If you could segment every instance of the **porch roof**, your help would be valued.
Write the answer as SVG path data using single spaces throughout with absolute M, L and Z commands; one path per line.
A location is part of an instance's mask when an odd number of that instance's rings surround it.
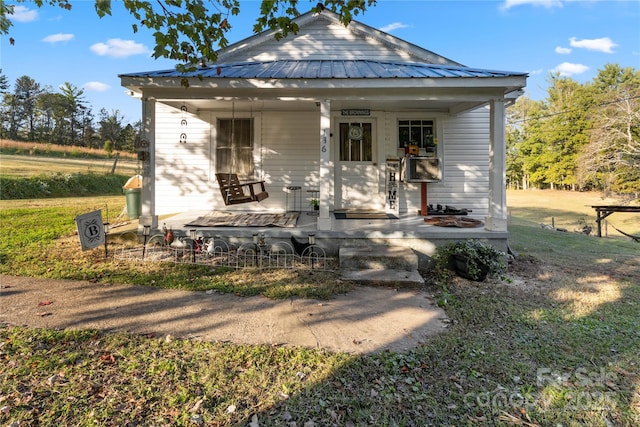
M 219 64 L 203 67 L 191 72 L 180 72 L 175 69 L 122 74 L 118 77 L 141 78 L 169 78 L 242 79 L 362 79 L 461 78 L 476 78 L 517 77 L 526 76 L 526 73 L 520 72 L 489 70 L 459 66 L 409 62 L 394 62 L 371 60 L 315 60 L 281 60 L 246 62 Z

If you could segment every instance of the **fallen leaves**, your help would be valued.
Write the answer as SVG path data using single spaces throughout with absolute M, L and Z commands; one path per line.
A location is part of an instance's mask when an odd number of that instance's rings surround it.
M 116 360 L 115 361 L 115 356 L 111 353 L 104 353 L 99 358 L 102 362 L 110 364 L 114 364 Z
M 52 315 L 54 313 L 47 311 L 40 311 L 36 312 L 36 315 L 40 317 L 44 317 Z M 42 301 L 38 302 L 37 307 L 43 307 L 51 305 L 53 302 L 50 300 L 44 300 L 46 301 Z

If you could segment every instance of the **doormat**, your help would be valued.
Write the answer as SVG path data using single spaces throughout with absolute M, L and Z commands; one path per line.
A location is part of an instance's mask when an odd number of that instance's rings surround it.
M 398 217 L 392 214 L 385 213 L 371 212 L 335 212 L 333 216 L 337 219 L 398 219 Z
M 293 212 L 281 214 L 255 213 L 213 212 L 207 215 L 202 216 L 184 226 L 199 227 L 290 227 L 295 227 L 298 219 L 299 213 Z
M 447 217 L 428 217 L 424 219 L 425 223 L 436 226 L 443 227 L 469 228 L 480 227 L 485 224 L 481 221 L 470 218 L 458 217 L 452 216 Z

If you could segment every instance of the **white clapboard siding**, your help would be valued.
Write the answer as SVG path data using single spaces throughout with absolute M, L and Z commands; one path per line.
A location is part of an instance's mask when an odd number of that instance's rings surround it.
M 210 128 L 209 123 L 196 115 L 161 103 L 156 103 L 155 157 L 156 167 L 156 214 L 164 214 L 196 209 L 207 209 L 211 208 L 213 191 L 210 180 Z M 185 143 L 180 143 L 180 135 L 183 131 L 187 136 Z M 182 120 L 186 120 L 186 126 L 181 124 Z
M 319 117 L 317 112 L 278 111 L 280 112 L 267 112 L 263 114 L 261 129 L 262 153 L 262 162 L 264 178 L 268 183 L 271 203 L 285 209 L 286 187 L 291 186 L 298 186 L 302 187 L 299 194 L 303 199 L 302 208 L 307 209 L 309 203 L 307 190 L 319 188 L 319 159 L 320 155 L 319 136 L 320 132 Z M 293 202 L 289 199 L 289 208 L 293 208 Z
M 286 207 L 288 186 L 301 186 L 301 191 L 296 195 L 302 198 L 301 208 L 307 209 L 310 194 L 306 190 L 319 188 L 319 118 L 317 112 L 280 111 L 261 113 L 255 123 L 256 145 L 255 149 L 256 167 L 256 179 L 263 179 L 270 197 L 259 203 L 248 203 L 225 207 L 215 177 L 215 161 L 213 153 L 216 117 L 206 113 L 199 117 L 187 113 L 187 144 L 179 144 L 180 122 L 185 115 L 179 110 L 159 104 L 157 110 L 158 122 L 156 126 L 156 211 L 160 214 L 191 210 L 227 210 L 284 211 Z M 293 194 L 289 198 L 289 208 L 293 208 Z
M 381 40 L 359 33 L 355 33 L 340 23 L 322 19 L 319 19 L 302 27 L 296 36 L 292 34 L 278 42 L 271 36 L 262 43 L 251 46 L 237 54 L 222 58 L 226 62 L 282 60 L 315 59 L 360 59 L 398 61 L 419 61 L 420 59 Z
M 262 202 L 225 207 L 215 177 L 213 153 L 216 118 L 209 112 L 200 116 L 158 103 L 156 130 L 156 212 L 160 214 L 191 210 L 233 210 L 282 211 L 293 206 L 292 195 L 286 207 L 288 186 L 301 186 L 302 209 L 308 209 L 309 190 L 319 188 L 319 117 L 317 112 L 285 111 L 270 111 L 256 114 L 255 128 L 256 142 L 255 152 L 256 164 L 256 178 L 265 180 L 270 197 Z M 472 217 L 483 218 L 488 212 L 489 168 L 489 144 L 488 109 L 482 108 L 456 116 L 441 118 L 439 155 L 442 161 L 443 177 L 441 182 L 428 184 L 428 203 L 454 206 L 473 210 Z M 400 187 L 400 213 L 414 212 L 420 209 L 421 199 L 420 194 L 421 184 L 404 182 Z M 182 130 L 187 134 L 186 144 L 179 143 Z M 383 122 L 388 126 L 395 126 L 395 120 L 388 119 Z M 385 145 L 392 156 L 395 144 Z M 180 126 L 183 119 L 187 121 L 187 126 Z
M 489 169 L 489 129 L 488 122 L 489 110 L 481 108 L 443 120 L 442 133 L 440 137 L 440 154 L 443 174 L 441 183 L 429 183 L 427 189 L 427 203 L 436 206 L 437 204 L 454 206 L 460 209 L 471 209 L 473 217 L 484 218 L 488 213 Z M 403 183 L 401 195 L 401 212 L 411 212 L 419 210 L 421 201 L 420 192 L 421 184 L 413 184 Z

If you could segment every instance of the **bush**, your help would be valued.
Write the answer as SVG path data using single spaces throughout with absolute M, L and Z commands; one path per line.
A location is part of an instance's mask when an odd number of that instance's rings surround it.
M 436 252 L 432 259 L 435 263 L 435 269 L 438 274 L 446 276 L 448 271 L 452 270 L 463 277 L 467 278 L 471 280 L 482 281 L 488 276 L 498 275 L 504 272 L 506 268 L 506 254 L 496 249 L 492 246 L 473 239 L 448 243 L 448 244 L 437 247 Z
M 122 175 L 104 175 L 81 173 L 64 174 L 58 173 L 54 175 L 41 175 L 23 178 L 0 177 L 0 199 L 5 200 L 64 197 L 111 195 L 122 194 L 122 187 L 128 178 Z

